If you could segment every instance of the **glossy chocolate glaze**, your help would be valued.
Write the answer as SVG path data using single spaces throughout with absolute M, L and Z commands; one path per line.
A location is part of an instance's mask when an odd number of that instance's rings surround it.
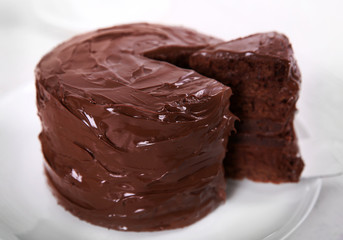
M 151 231 L 183 227 L 201 219 L 225 200 L 225 183 L 222 162 L 226 151 L 227 139 L 232 129 L 235 118 L 229 110 L 230 88 L 213 79 L 208 78 L 188 69 L 183 69 L 163 61 L 168 61 L 181 66 L 187 66 L 190 54 L 199 49 L 221 41 L 184 28 L 144 24 L 132 24 L 103 29 L 77 36 L 58 46 L 41 59 L 36 69 L 37 105 L 42 124 L 40 138 L 45 159 L 45 170 L 53 191 L 61 205 L 78 217 L 94 224 L 120 230 L 137 231 Z
M 231 111 L 240 118 L 240 122 L 236 124 L 237 134 L 231 137 L 227 155 L 224 164 L 227 176 L 240 179 L 245 177 L 257 181 L 280 183 L 281 182 L 294 182 L 298 181 L 304 165 L 299 153 L 296 137 L 293 126 L 293 121 L 298 97 L 301 78 L 300 73 L 293 55 L 293 50 L 286 36 L 275 32 L 256 34 L 231 41 L 210 46 L 195 53 L 190 57 L 190 67 L 203 75 L 214 78 L 231 87 L 233 91 L 233 95 L 231 99 Z

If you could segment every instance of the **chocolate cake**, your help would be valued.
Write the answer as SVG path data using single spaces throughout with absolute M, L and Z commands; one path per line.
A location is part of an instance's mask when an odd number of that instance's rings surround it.
M 275 32 L 257 34 L 227 42 L 217 44 L 198 51 L 190 57 L 190 67 L 205 76 L 211 77 L 231 87 L 233 91 L 233 95 L 231 99 L 231 111 L 241 120 L 236 123 L 237 134 L 231 137 L 228 146 L 228 152 L 224 161 L 224 166 L 228 177 L 239 179 L 246 178 L 257 181 L 280 183 L 281 182 L 298 182 L 304 164 L 300 156 L 293 124 L 296 103 L 298 99 L 300 80 L 300 73 L 293 55 L 292 47 L 286 36 Z
M 42 131 L 39 137 L 45 159 L 45 171 L 52 190 L 61 205 L 79 218 L 94 224 L 118 230 L 139 231 L 151 231 L 184 227 L 202 218 L 225 201 L 225 188 L 224 167 L 227 177 L 238 179 L 247 178 L 256 181 L 280 183 L 298 181 L 304 165 L 300 157 L 293 125 L 295 106 L 299 94 L 300 75 L 290 43 L 284 35 L 273 32 L 258 34 L 226 42 L 184 28 L 147 24 L 130 24 L 103 29 L 77 36 L 58 46 L 41 59 L 36 69 L 37 107 L 42 123 Z M 235 124 L 236 134 L 227 139 L 234 128 L 236 116 L 241 120 Z
M 222 162 L 226 152 L 227 140 L 236 119 L 229 110 L 230 88 L 215 80 L 203 76 L 192 70 L 175 66 L 188 67 L 188 59 L 191 54 L 198 50 L 221 41 L 183 28 L 144 24 L 132 24 L 108 28 L 77 36 L 58 46 L 41 59 L 36 69 L 37 104 L 39 116 L 42 122 L 42 131 L 39 137 L 45 159 L 45 171 L 54 194 L 63 207 L 78 217 L 91 223 L 113 229 L 135 231 L 150 231 L 183 227 L 201 219 L 225 200 L 225 182 Z

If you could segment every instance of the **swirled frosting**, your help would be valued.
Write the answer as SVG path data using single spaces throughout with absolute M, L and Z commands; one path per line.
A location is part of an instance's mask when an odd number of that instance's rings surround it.
M 45 168 L 48 179 L 54 193 L 61 205 L 78 217 L 94 224 L 120 230 L 139 231 L 151 231 L 181 227 L 191 224 L 209 213 L 225 200 L 225 185 L 222 163 L 226 150 L 227 139 L 232 129 L 235 118 L 229 110 L 230 88 L 213 79 L 205 77 L 189 69 L 175 66 L 187 67 L 189 55 L 197 50 L 221 41 L 184 28 L 145 24 L 132 24 L 103 29 L 77 36 L 63 43 L 42 58 L 36 69 L 37 105 L 42 124 L 40 138 L 45 159 Z

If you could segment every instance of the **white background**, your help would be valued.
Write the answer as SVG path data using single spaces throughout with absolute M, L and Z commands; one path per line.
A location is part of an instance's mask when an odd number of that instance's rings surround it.
M 298 106 L 300 113 L 309 113 L 312 117 L 310 121 L 306 124 L 314 136 L 323 139 L 332 145 L 332 150 L 337 158 L 343 163 L 343 41 L 343 1 L 302 1 L 298 0 L 276 1 L 241 1 L 237 0 L 231 1 L 220 0 L 202 1 L 188 1 L 184 0 L 166 1 L 156 1 L 152 0 L 138 1 L 129 0 L 124 1 L 104 0 L 93 1 L 87 0 L 55 0 L 51 1 L 37 0 L 26 1 L 14 0 L 0 0 L 0 98 L 24 84 L 34 81 L 34 67 L 41 57 L 57 44 L 80 32 L 117 24 L 141 21 L 179 25 L 193 28 L 201 32 L 228 40 L 257 32 L 274 30 L 285 33 L 291 40 L 303 77 L 301 97 Z M 321 194 L 317 203 L 309 217 L 288 239 L 322 239 L 343 240 L 343 176 L 324 180 Z

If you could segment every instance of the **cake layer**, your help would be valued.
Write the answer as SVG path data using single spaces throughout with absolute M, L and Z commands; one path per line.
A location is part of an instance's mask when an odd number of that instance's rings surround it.
M 268 119 L 271 121 L 281 122 L 285 122 L 289 119 L 294 115 L 296 102 L 292 99 L 288 101 L 283 101 L 285 100 L 279 101 L 271 97 L 267 99 L 261 99 L 259 96 L 253 97 L 238 95 L 233 95 L 231 99 L 231 111 L 233 112 L 242 119 Z
M 230 137 L 230 144 L 235 143 L 235 144 L 239 144 L 257 146 L 262 146 L 279 147 L 287 145 L 292 142 L 296 143 L 297 139 L 292 125 L 289 125 L 285 130 L 278 134 L 273 135 L 263 134 L 258 134 L 249 132 L 243 133 L 245 132 L 239 132 L 233 136 Z
M 224 160 L 225 172 L 230 178 L 239 179 L 247 178 L 254 181 L 279 183 L 282 182 L 298 182 L 302 171 L 304 167 L 304 164 L 300 156 L 298 147 L 296 142 L 290 142 L 287 144 L 283 144 L 279 146 L 271 146 L 260 144 L 256 145 L 248 144 L 235 144 L 230 140 L 230 144 L 228 147 L 229 156 Z
M 241 178 L 245 177 L 257 181 L 283 182 L 298 181 L 303 165 L 299 152 L 293 127 L 293 122 L 296 102 L 298 98 L 300 83 L 300 73 L 293 55 L 293 50 L 286 36 L 275 32 L 257 34 L 215 45 L 199 50 L 190 57 L 190 67 L 203 75 L 214 78 L 231 87 L 234 95 L 231 99 L 231 111 L 240 118 L 240 122 L 236 123 L 237 135 L 230 137 L 230 142 L 224 164 L 227 176 L 234 178 Z M 292 165 L 296 166 L 294 171 Z
M 238 124 L 238 122 L 236 122 L 236 128 L 237 134 L 252 134 L 258 136 L 278 136 L 283 134 L 284 133 L 293 129 L 293 118 L 289 119 L 286 121 L 274 121 L 267 118 L 258 119 L 254 119 L 246 118 L 240 120 Z
M 271 56 L 259 55 L 249 52 L 241 53 L 219 50 L 213 46 L 194 53 L 190 60 L 191 67 L 201 73 L 201 74 L 213 77 L 219 80 L 223 83 L 231 86 L 236 89 L 237 95 L 249 97 L 254 97 L 258 96 L 262 99 L 272 98 L 279 101 L 285 100 L 289 100 L 290 97 L 294 98 L 299 89 L 299 81 L 300 75 L 293 59 L 286 60 Z M 293 77 L 288 80 L 289 74 Z M 273 88 L 273 92 L 268 90 Z M 218 47 L 222 45 L 218 43 Z M 202 59 L 200 61 L 195 59 Z
M 41 60 L 36 69 L 37 103 L 39 115 L 42 121 L 42 130 L 40 138 L 45 159 L 45 169 L 52 189 L 60 204 L 80 218 L 94 224 L 120 230 L 139 231 L 152 231 L 186 226 L 200 219 L 214 209 L 225 200 L 225 183 L 222 163 L 226 150 L 227 139 L 233 127 L 235 118 L 229 110 L 230 88 L 212 79 L 203 76 L 191 70 L 180 68 L 166 62 L 151 59 L 145 56 L 160 58 L 168 52 L 174 53 L 160 60 L 180 61 L 182 57 L 219 40 L 183 28 L 144 24 L 133 24 L 108 28 L 77 36 L 58 46 Z

